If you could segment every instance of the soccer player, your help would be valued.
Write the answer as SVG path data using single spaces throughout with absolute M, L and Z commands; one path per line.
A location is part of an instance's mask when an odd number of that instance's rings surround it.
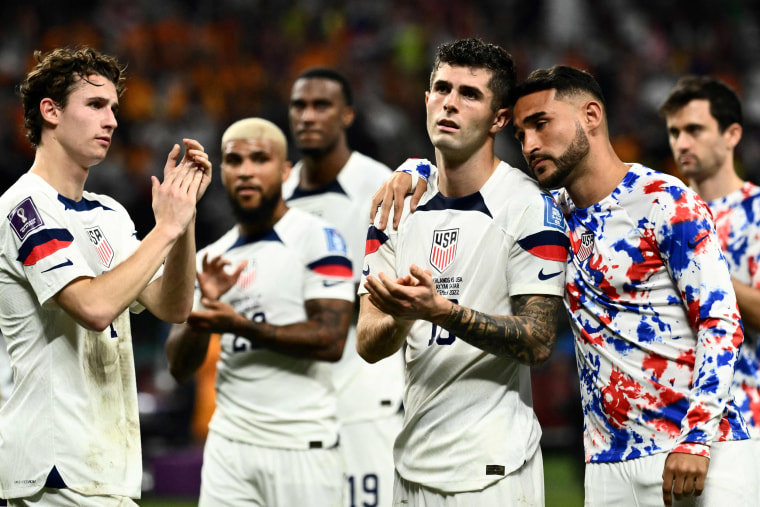
M 639 165 L 623 163 L 615 153 L 609 139 L 604 99 L 599 85 L 590 74 L 564 65 L 533 72 L 513 93 L 513 127 L 531 171 L 544 188 L 561 189 L 555 194 L 569 226 L 571 247 L 568 265 L 566 302 L 575 336 L 585 424 L 586 475 L 585 480 L 586 506 L 673 504 L 673 500 L 701 493 L 700 505 L 756 506 L 757 483 L 746 427 L 729 391 L 738 347 L 742 340 L 742 329 L 730 276 L 707 206 L 678 179 Z
M 735 92 L 722 81 L 706 76 L 686 76 L 679 80 L 660 108 L 660 114 L 665 118 L 670 144 L 675 161 L 692 187 L 706 201 L 712 212 L 718 236 L 732 276 L 738 304 L 744 325 L 744 341 L 740 348 L 735 370 L 733 395 L 754 439 L 760 438 L 760 289 L 760 187 L 739 177 L 734 168 L 734 150 L 742 136 L 743 117 L 741 104 Z
M 361 153 L 351 150 L 347 142 L 347 130 L 354 120 L 354 113 L 351 87 L 343 75 L 331 68 L 312 68 L 301 74 L 293 83 L 289 107 L 290 129 L 296 146 L 302 157 L 295 165 L 284 187 L 284 195 L 288 206 L 305 210 L 335 225 L 347 241 L 354 270 L 354 280 L 357 285 L 361 277 L 367 228 L 366 215 L 372 195 L 391 173 L 388 167 Z M 389 506 L 393 487 L 393 443 L 402 423 L 401 405 L 403 389 L 403 358 L 401 351 L 375 364 L 367 364 L 356 354 L 355 327 L 352 323 L 342 359 L 335 366 L 335 376 L 338 393 L 338 413 L 341 424 L 340 449 L 344 456 L 347 473 L 346 506 L 370 505 Z
M 287 208 L 282 198 L 282 184 L 290 172 L 285 135 L 272 122 L 259 118 L 249 118 L 233 123 L 222 136 L 222 179 L 238 223 L 217 241 L 198 252 L 198 283 L 195 307 L 186 324 L 174 326 L 166 344 L 171 374 L 180 381 L 189 378 L 204 361 L 211 333 L 221 333 L 221 356 L 217 366 L 216 409 L 211 420 L 203 457 L 200 506 L 236 506 L 250 503 L 272 506 L 341 506 L 344 484 L 344 467 L 338 448 L 337 402 L 330 363 L 341 358 L 352 313 L 354 298 L 351 264 L 344 239 L 335 228 L 301 210 Z
M 700 496 L 699 505 L 755 506 L 758 490 L 748 431 L 729 390 L 742 331 L 731 280 L 709 212 L 703 201 L 677 179 L 636 164 L 621 163 L 610 144 L 604 100 L 598 83 L 588 73 L 568 67 L 560 66 L 532 73 L 513 93 L 513 126 L 531 170 L 543 187 L 560 189 L 555 193 L 569 226 L 571 243 L 565 300 L 574 332 L 585 422 L 584 437 L 587 464 L 585 482 L 586 506 L 672 504 L 674 500 L 695 501 L 691 495 Z M 389 200 L 409 189 L 408 175 L 398 175 L 377 194 Z M 415 192 L 426 186 L 421 181 Z
M 83 190 L 90 169 L 105 158 L 117 125 L 116 115 L 124 81 L 123 67 L 112 57 L 87 48 L 35 52 L 38 63 L 19 87 L 28 139 L 35 147 L 34 165 L 0 197 L 3 220 L 0 252 L 0 329 L 7 343 L 16 385 L 0 410 L 0 495 L 13 505 L 135 506 L 130 498 L 139 498 L 142 475 L 139 421 L 129 311 L 150 310 L 156 317 L 173 322 L 184 322 L 191 310 L 195 269 L 194 219 L 197 201 L 204 193 L 211 178 L 211 166 L 201 145 L 185 138 L 185 156 L 179 163 L 180 145 L 173 146 L 165 166 L 163 182 L 152 176 L 154 227 L 140 242 L 126 210 L 112 198 Z
M 554 200 L 521 171 L 494 157 L 494 137 L 508 123 L 507 97 L 515 82 L 514 60 L 503 48 L 474 39 L 464 39 L 439 47 L 426 96 L 428 134 L 434 146 L 438 168 L 437 183 L 429 188 L 413 216 L 405 209 L 398 228 L 386 234 L 371 226 L 368 236 L 357 338 L 358 353 L 370 363 L 396 353 L 406 341 L 405 420 L 394 449 L 396 476 L 393 505 L 544 505 L 543 472 L 539 441 L 542 433 L 532 407 L 529 366 L 543 363 L 551 354 L 560 319 L 567 247 L 566 226 Z

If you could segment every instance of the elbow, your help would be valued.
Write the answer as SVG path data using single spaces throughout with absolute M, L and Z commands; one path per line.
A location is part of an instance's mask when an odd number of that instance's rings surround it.
M 169 365 L 169 371 L 171 375 L 177 383 L 182 383 L 190 379 L 192 375 L 186 371 L 185 371 L 177 366 L 176 363 L 170 362 Z
M 381 357 L 368 347 L 367 346 L 365 341 L 360 339 L 357 334 L 356 349 L 359 356 L 365 361 L 370 364 L 373 364 L 384 358 Z
M 169 311 L 164 320 L 171 323 L 176 324 L 181 324 L 186 322 L 190 315 L 192 311 L 193 307 L 193 302 L 194 301 L 190 300 L 179 304 L 174 308 Z
M 551 356 L 551 348 L 543 347 L 535 353 L 530 364 L 531 367 L 537 367 L 542 365 L 548 361 Z
M 325 353 L 322 358 L 325 361 L 333 363 L 339 362 L 343 355 L 345 347 L 346 338 L 344 336 L 343 338 L 334 342 L 333 345 L 327 348 Z
M 112 314 L 109 312 L 99 312 L 95 311 L 93 312 L 83 313 L 76 317 L 77 322 L 88 330 L 101 333 L 108 329 L 117 316 Z

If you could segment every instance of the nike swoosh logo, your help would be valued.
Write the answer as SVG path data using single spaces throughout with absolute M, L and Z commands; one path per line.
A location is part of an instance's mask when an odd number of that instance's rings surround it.
M 60 268 L 73 265 L 73 262 L 69 259 L 66 260 L 66 261 L 47 269 L 41 272 L 44 273 Z
M 703 236 L 696 240 L 689 240 L 688 243 L 688 247 L 691 249 L 696 249 L 697 246 L 709 236 L 705 233 Z
M 370 273 L 370 269 L 368 265 L 366 268 L 362 270 L 362 274 L 365 276 L 369 275 Z
M 323 286 L 326 287 L 332 287 L 341 284 L 345 282 L 345 280 L 332 281 L 324 280 L 323 281 Z
M 554 272 L 556 273 L 545 274 L 543 273 L 543 269 L 541 269 L 538 275 L 539 280 L 547 280 L 557 276 L 561 274 L 562 272 L 563 271 Z

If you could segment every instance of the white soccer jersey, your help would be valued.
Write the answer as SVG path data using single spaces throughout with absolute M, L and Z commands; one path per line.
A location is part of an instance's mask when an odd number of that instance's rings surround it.
M 52 301 L 52 296 L 77 277 L 94 277 L 112 269 L 132 253 L 139 244 L 133 224 L 124 208 L 109 197 L 86 192 L 78 203 L 61 196 L 40 177 L 26 172 L 0 199 L 0 212 L 4 218 L 0 243 L 0 328 L 5 337 L 15 377 L 14 391 L 0 409 L 0 498 L 29 496 L 42 488 L 54 466 L 68 487 L 83 494 L 139 497 L 142 475 L 138 409 L 129 315 L 126 310 L 103 332 L 88 331 Z M 132 309 L 142 310 L 136 302 Z
M 491 315 L 511 315 L 510 297 L 525 294 L 563 295 L 568 242 L 563 218 L 554 200 L 521 171 L 502 162 L 478 193 L 459 198 L 446 198 L 429 187 L 415 212 L 410 215 L 408 197 L 398 231 L 383 232 L 371 226 L 368 236 L 365 275 L 384 272 L 392 279 L 408 274 L 412 263 L 431 271 L 439 293 L 457 303 Z M 482 489 L 520 467 L 538 449 L 541 431 L 532 407 L 529 367 L 509 358 L 500 358 L 474 347 L 430 322 L 416 321 L 407 339 L 404 426 L 396 441 L 394 452 L 397 471 L 405 480 L 446 492 L 472 491 Z M 362 284 L 359 293 L 367 293 Z
M 221 336 L 221 353 L 217 367 L 216 390 L 216 408 L 208 428 L 228 439 L 261 446 L 291 449 L 307 449 L 311 447 L 332 447 L 338 442 L 338 424 L 336 416 L 336 397 L 331 363 L 294 357 L 255 346 L 246 338 L 227 333 Z M 198 252 L 199 270 L 204 254 L 208 253 L 210 258 L 221 255 L 235 266 L 245 259 L 248 263 L 237 282 L 220 300 L 233 306 L 237 312 L 253 320 L 278 325 L 286 325 L 306 321 L 305 301 L 326 298 L 354 301 L 351 264 L 347 256 L 345 242 L 336 229 L 300 210 L 290 209 L 267 234 L 257 237 L 241 237 L 236 226 L 211 245 Z M 197 289 L 196 305 L 200 305 L 200 295 Z
M 556 196 L 569 226 L 571 247 L 566 300 L 574 332 L 584 417 L 584 442 L 587 462 L 616 462 L 673 450 L 709 456 L 709 445 L 714 441 L 747 439 L 747 429 L 729 394 L 738 345 L 743 341 L 738 312 L 726 264 L 714 232 L 709 210 L 701 199 L 678 179 L 634 163 L 616 189 L 600 202 L 582 210 L 575 207 L 564 189 Z
M 722 198 L 708 203 L 713 215 L 718 236 L 731 273 L 735 279 L 756 289 L 760 289 L 760 187 L 746 181 L 742 188 Z M 733 394 L 737 405 L 748 424 L 750 434 L 755 438 L 760 438 L 760 330 L 748 328 L 745 322 L 744 341 L 740 348 L 735 370 Z
M 392 173 L 388 167 L 360 153 L 354 151 L 334 182 L 323 188 L 312 191 L 302 191 L 298 187 L 303 162 L 298 162 L 294 167 L 289 178 L 283 186 L 283 195 L 289 206 L 307 211 L 336 226 L 346 239 L 353 264 L 354 280 L 358 282 L 361 276 L 371 199 L 375 192 Z M 335 376 L 339 399 L 339 415 L 342 423 L 362 422 L 388 416 L 398 412 L 401 403 L 403 390 L 403 359 L 400 353 L 373 364 L 368 364 L 357 355 L 355 343 L 355 326 L 352 324 L 342 359 L 335 366 Z

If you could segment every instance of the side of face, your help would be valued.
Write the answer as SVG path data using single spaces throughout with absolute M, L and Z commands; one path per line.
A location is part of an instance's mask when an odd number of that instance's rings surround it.
M 266 138 L 253 138 L 249 139 L 234 139 L 227 142 L 222 149 L 221 178 L 230 198 L 239 204 L 242 209 L 256 209 L 266 200 L 281 195 L 281 186 L 290 173 L 291 165 L 287 160 L 283 149 L 273 140 Z
M 522 153 L 531 171 L 541 185 L 547 188 L 557 188 L 565 185 L 567 178 L 577 162 L 588 152 L 588 140 L 582 128 L 578 108 L 573 101 L 555 99 L 556 91 L 552 89 L 535 92 L 519 98 L 513 108 L 513 124 L 515 136 L 522 146 Z
M 298 148 L 303 151 L 327 152 L 337 144 L 353 121 L 354 117 L 354 110 L 345 103 L 340 83 L 326 78 L 300 78 L 295 81 L 292 88 L 289 106 L 289 117 L 291 133 Z
M 58 143 L 71 160 L 83 167 L 91 167 L 104 159 L 111 144 L 113 134 L 118 124 L 116 118 L 119 106 L 118 95 L 114 83 L 102 76 L 95 74 L 79 80 L 68 96 L 64 107 L 60 107 L 50 98 L 43 99 L 39 106 L 46 126 L 43 130 L 43 144 L 48 140 Z M 49 136 L 44 133 L 47 128 Z
M 666 116 L 666 121 L 669 143 L 675 162 L 687 178 L 699 180 L 709 177 L 717 173 L 721 168 L 738 141 L 734 141 L 732 126 L 721 134 L 718 122 L 710 112 L 710 102 L 706 99 L 694 99 L 680 109 Z
M 426 93 L 427 128 L 429 137 L 433 145 L 444 154 L 467 154 L 481 147 L 489 135 L 493 135 L 504 127 L 509 119 L 509 113 L 507 107 L 496 111 L 492 110 L 493 92 L 487 87 L 492 75 L 491 71 L 483 68 L 475 68 L 442 64 L 431 81 L 431 90 Z

